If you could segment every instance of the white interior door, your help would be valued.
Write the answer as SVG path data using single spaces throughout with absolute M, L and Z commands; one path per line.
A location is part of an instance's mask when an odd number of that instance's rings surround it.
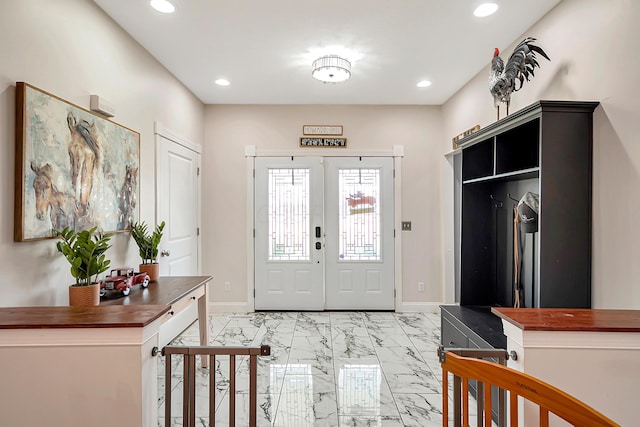
M 164 276 L 192 276 L 198 274 L 198 263 L 199 175 L 200 155 L 196 152 L 172 141 L 158 134 L 158 186 L 159 209 L 158 222 L 165 221 L 166 225 L 159 250 L 160 274 Z
M 394 257 L 393 230 L 394 226 L 393 159 L 385 157 L 353 158 L 332 157 L 325 159 L 325 221 L 326 229 L 325 270 L 326 308 L 330 310 L 338 309 L 359 310 L 394 310 Z
M 322 227 L 323 184 L 321 158 L 267 158 L 256 158 L 255 171 L 255 310 L 322 310 L 324 306 L 323 274 L 321 237 L 316 237 L 316 227 Z
M 393 158 L 337 158 L 290 157 L 286 158 L 256 158 L 255 179 L 255 309 L 260 310 L 276 309 L 301 310 L 343 309 L 352 310 L 394 310 L 394 257 L 393 228 L 394 224 Z

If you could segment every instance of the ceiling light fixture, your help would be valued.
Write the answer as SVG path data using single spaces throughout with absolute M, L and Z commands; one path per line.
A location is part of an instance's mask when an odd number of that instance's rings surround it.
M 486 17 L 491 15 L 495 13 L 498 9 L 498 4 L 494 3 L 483 3 L 478 6 L 474 11 L 474 15 L 477 17 Z
M 172 13 L 175 11 L 175 7 L 173 4 L 166 0 L 150 0 L 150 5 L 156 10 L 162 13 Z
M 431 86 L 432 83 L 430 81 L 426 80 L 421 80 L 423 81 L 418 82 L 416 86 L 422 88 L 423 88 Z
M 326 83 L 336 83 L 345 81 L 349 79 L 351 75 L 351 64 L 349 60 L 337 55 L 326 55 L 315 60 L 312 65 L 312 77 Z
M 228 80 L 221 78 L 216 80 L 215 79 L 215 84 L 219 85 L 220 86 L 229 86 L 230 84 L 230 82 Z

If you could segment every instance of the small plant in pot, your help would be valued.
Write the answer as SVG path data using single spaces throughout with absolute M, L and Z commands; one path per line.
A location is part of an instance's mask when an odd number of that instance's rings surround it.
M 151 281 L 157 281 L 159 276 L 159 264 L 157 263 L 158 249 L 159 244 L 163 235 L 163 230 L 165 226 L 165 222 L 163 220 L 160 224 L 156 225 L 155 230 L 151 234 L 145 222 L 136 222 L 133 226 L 131 234 L 137 245 L 142 262 L 139 267 L 141 272 L 146 272 L 149 276 Z
M 109 242 L 112 235 L 98 232 L 96 226 L 88 230 L 77 231 L 68 227 L 61 231 L 55 230 L 53 234 L 61 239 L 56 245 L 59 252 L 69 261 L 71 274 L 77 282 L 69 287 L 69 305 L 74 306 L 97 306 L 100 302 L 100 283 L 98 279 L 99 275 L 108 270 L 111 261 L 106 258 L 106 252 L 111 246 Z

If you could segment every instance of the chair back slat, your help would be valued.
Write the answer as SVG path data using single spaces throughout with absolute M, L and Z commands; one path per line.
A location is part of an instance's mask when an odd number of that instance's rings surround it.
M 542 407 L 540 407 L 540 412 L 539 417 L 540 423 L 540 427 L 549 427 L 549 411 Z
M 518 412 L 518 398 L 517 394 L 513 393 L 511 393 L 509 397 L 510 404 L 509 408 L 510 418 L 510 424 L 508 424 L 512 427 L 518 427 L 519 423 Z
M 529 375 L 503 365 L 470 357 L 465 357 L 449 352 L 444 352 L 441 348 L 439 352 L 443 374 L 443 384 L 447 385 L 449 373 L 453 375 L 455 385 L 458 378 L 462 378 L 462 396 L 458 400 L 454 395 L 454 405 L 463 400 L 462 410 L 463 420 L 454 419 L 454 425 L 468 425 L 468 412 L 466 406 L 468 399 L 468 380 L 474 380 L 478 385 L 478 396 L 482 392 L 484 407 L 483 411 L 477 414 L 478 419 L 483 418 L 485 426 L 492 426 L 492 386 L 505 390 L 509 399 L 510 427 L 518 426 L 518 411 L 519 397 L 539 406 L 539 426 L 549 426 L 549 413 L 556 415 L 574 426 L 588 426 L 619 427 L 619 425 L 583 402 L 543 381 Z M 448 394 L 446 389 L 443 389 L 443 415 L 448 413 Z M 506 415 L 504 410 L 500 408 L 499 413 L 500 419 L 497 425 L 504 425 Z M 443 417 L 443 426 L 448 426 L 448 415 Z M 454 385 L 454 394 L 460 393 Z M 457 412 L 454 407 L 454 417 L 457 418 Z M 506 396 L 501 398 L 503 405 Z M 481 383 L 485 384 L 480 388 Z
M 171 379 L 172 375 L 171 368 L 172 355 L 183 355 L 183 408 L 182 413 L 183 425 L 187 427 L 196 427 L 196 356 L 203 356 L 204 368 L 208 361 L 208 366 L 212 367 L 209 371 L 209 397 L 208 401 L 209 407 L 209 425 L 214 426 L 216 419 L 215 412 L 216 382 L 216 356 L 229 356 L 229 427 L 235 427 L 236 399 L 236 356 L 249 356 L 249 427 L 256 427 L 257 423 L 257 356 L 270 356 L 270 348 L 267 344 L 260 347 L 225 347 L 195 346 L 191 347 L 169 346 L 163 348 L 162 353 L 165 357 L 165 426 L 169 427 L 171 423 Z
M 484 414 L 484 422 L 486 426 L 490 426 L 492 418 L 492 402 L 491 385 L 486 385 L 488 386 L 483 386 Z M 477 417 L 480 418 L 480 416 Z

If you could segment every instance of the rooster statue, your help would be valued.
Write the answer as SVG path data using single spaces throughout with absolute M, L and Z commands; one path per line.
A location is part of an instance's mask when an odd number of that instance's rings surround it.
M 534 68 L 540 66 L 536 59 L 536 53 L 538 53 L 548 60 L 550 60 L 546 53 L 539 47 L 533 44 L 537 39 L 528 36 L 516 47 L 505 65 L 501 57 L 499 49 L 495 48 L 494 54 L 491 64 L 491 68 L 489 78 L 489 89 L 494 99 L 494 105 L 497 109 L 497 118 L 500 119 L 500 102 L 506 103 L 506 111 L 508 116 L 511 93 L 521 89 L 525 80 L 529 81 L 530 76 L 534 76 Z

